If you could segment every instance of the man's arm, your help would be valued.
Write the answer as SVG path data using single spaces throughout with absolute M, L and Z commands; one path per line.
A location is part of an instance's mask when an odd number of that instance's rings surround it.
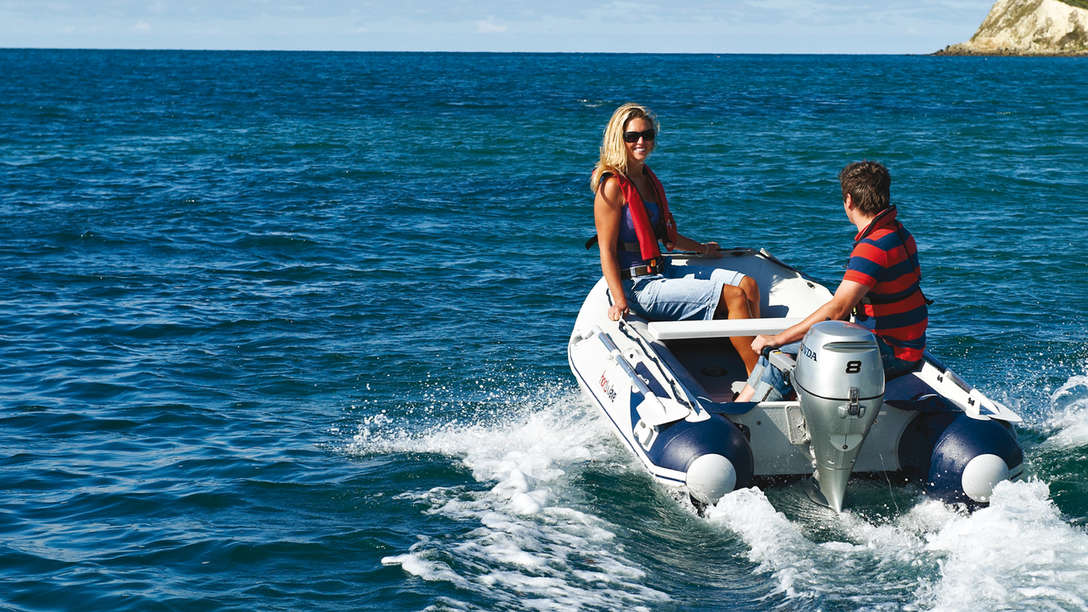
M 853 281 L 843 280 L 840 284 L 832 298 L 801 322 L 773 336 L 758 335 L 752 343 L 752 348 L 758 355 L 764 347 L 778 347 L 802 339 L 811 327 L 816 323 L 828 320 L 842 320 L 847 318 L 852 310 L 868 292 L 869 286 Z

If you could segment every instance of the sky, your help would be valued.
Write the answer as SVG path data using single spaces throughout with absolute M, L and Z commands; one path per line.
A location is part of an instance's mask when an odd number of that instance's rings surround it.
M 723 53 L 931 53 L 949 44 L 967 41 L 992 7 L 992 0 L 602 0 L 387 0 L 0 0 L 0 47 L 61 48 L 315 50 L 394 51 L 603 52 Z

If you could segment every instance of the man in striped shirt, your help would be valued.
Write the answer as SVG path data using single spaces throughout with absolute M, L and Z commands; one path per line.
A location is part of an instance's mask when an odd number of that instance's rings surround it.
M 890 202 L 890 175 L 883 165 L 869 160 L 848 165 L 839 175 L 846 215 L 858 230 L 846 272 L 833 297 L 800 323 L 774 336 L 757 335 L 751 346 L 758 355 L 766 347 L 781 347 L 784 352 L 796 354 L 797 345 L 814 323 L 846 319 L 853 311 L 857 323 L 870 329 L 876 334 L 886 375 L 893 376 L 912 370 L 920 365 L 925 347 L 925 332 L 928 321 L 926 300 L 920 289 L 921 274 L 915 241 L 908 231 L 896 220 L 897 210 Z M 781 399 L 792 391 L 781 372 L 762 357 L 735 401 L 773 401 Z

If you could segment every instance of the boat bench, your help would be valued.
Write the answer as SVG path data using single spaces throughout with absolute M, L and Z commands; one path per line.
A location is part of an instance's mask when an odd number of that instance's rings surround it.
M 780 332 L 802 321 L 804 318 L 763 318 L 759 319 L 727 319 L 680 321 L 664 321 L 648 322 L 647 329 L 653 340 L 662 341 L 707 338 L 722 338 L 738 336 L 773 335 Z

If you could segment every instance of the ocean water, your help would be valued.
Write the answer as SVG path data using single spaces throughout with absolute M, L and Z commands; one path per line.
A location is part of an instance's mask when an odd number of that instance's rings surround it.
M 1082 609 L 1088 605 L 1088 110 L 1088 62 L 1082 59 L 889 56 L 542 55 L 7 50 L 0 50 L 0 603 L 5 609 L 520 610 L 867 610 Z M 578 306 L 600 273 L 595 253 L 581 247 L 593 230 L 588 177 L 610 111 L 630 99 L 655 108 L 663 126 L 652 164 L 666 186 L 682 232 L 729 246 L 762 247 L 833 287 L 854 236 L 842 212 L 835 174 L 847 162 L 874 158 L 889 165 L 901 218 L 917 238 L 931 307 L 930 349 L 964 377 L 1020 413 L 1027 466 L 1023 480 L 999 486 L 991 506 L 972 514 L 923 498 L 917 488 L 860 482 L 857 507 L 837 517 L 809 505 L 792 487 L 738 491 L 700 517 L 643 473 L 578 389 L 566 365 L 565 346 Z

